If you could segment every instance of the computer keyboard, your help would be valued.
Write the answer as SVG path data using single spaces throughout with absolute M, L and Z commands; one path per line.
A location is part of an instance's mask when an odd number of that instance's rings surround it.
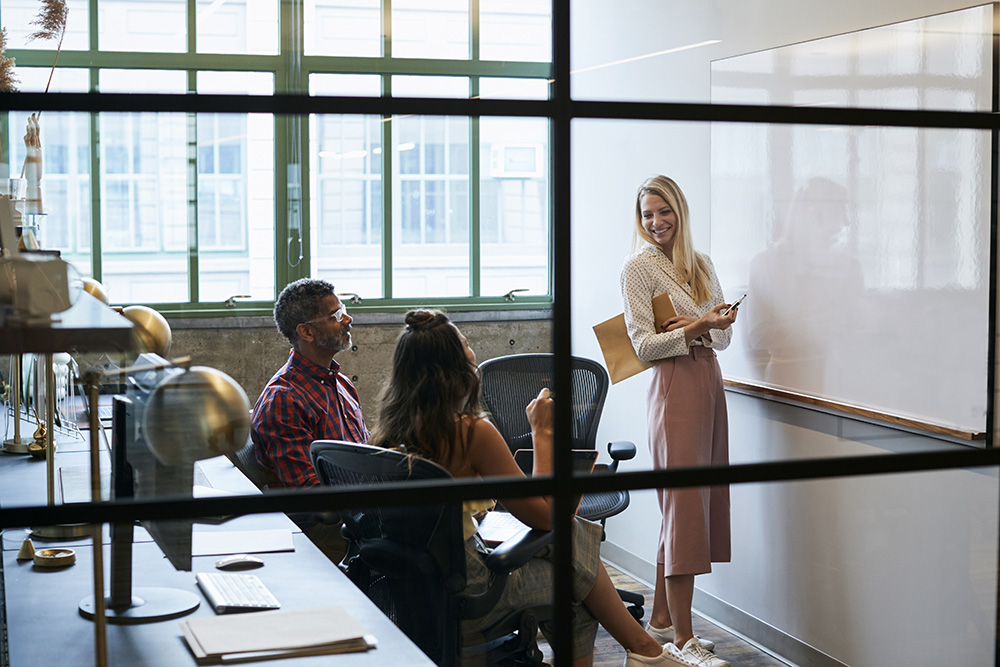
M 280 608 L 280 603 L 266 587 L 257 575 L 219 572 L 203 572 L 196 575 L 197 583 L 217 614 L 274 609 Z

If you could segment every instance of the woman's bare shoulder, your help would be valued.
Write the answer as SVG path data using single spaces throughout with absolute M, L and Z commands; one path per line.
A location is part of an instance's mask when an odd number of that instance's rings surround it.
M 490 440 L 497 438 L 503 439 L 499 431 L 493 423 L 484 415 L 464 415 L 460 420 L 466 431 L 471 436 L 470 445 L 474 445 L 481 442 L 485 439 Z
M 477 474 L 482 476 L 515 474 L 518 470 L 505 440 L 496 427 L 487 419 L 483 416 L 469 418 L 468 422 L 471 426 L 468 447 L 468 458 Z

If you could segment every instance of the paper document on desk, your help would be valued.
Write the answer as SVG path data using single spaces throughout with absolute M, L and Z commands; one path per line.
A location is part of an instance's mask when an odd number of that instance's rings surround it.
M 294 551 L 292 532 L 290 528 L 241 531 L 211 530 L 193 530 L 192 535 L 192 556 L 206 556 Z
M 77 503 L 92 503 L 91 492 L 91 473 L 89 465 L 74 466 L 67 465 L 58 467 L 59 485 L 64 504 Z M 210 494 L 233 495 L 233 494 L 212 489 L 210 483 L 198 466 L 194 466 L 194 475 L 193 497 L 204 497 Z M 104 502 L 110 499 L 110 485 L 111 471 L 109 463 L 104 460 L 100 470 L 101 498 Z
M 194 618 L 179 622 L 185 639 L 198 664 L 230 664 L 261 660 L 364 651 L 375 647 L 377 640 L 341 606 L 331 606 L 303 610 L 254 612 L 237 615 Z
M 593 327 L 603 354 L 612 384 L 616 384 L 653 366 L 657 362 L 647 362 L 639 359 L 628 335 L 623 313 Z M 655 326 L 677 315 L 668 293 L 664 292 L 652 299 Z

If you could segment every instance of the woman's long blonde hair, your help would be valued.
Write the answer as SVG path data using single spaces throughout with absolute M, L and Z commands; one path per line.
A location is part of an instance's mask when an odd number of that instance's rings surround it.
M 662 197 L 675 213 L 677 220 L 675 231 L 672 262 L 679 276 L 691 286 L 695 303 L 702 304 L 711 297 L 710 275 L 706 260 L 694 251 L 689 228 L 689 210 L 687 201 L 682 191 L 675 181 L 663 175 L 657 175 L 646 180 L 639 188 L 636 196 L 635 229 L 636 235 L 654 246 L 658 245 L 642 225 L 641 198 L 647 194 L 654 194 Z

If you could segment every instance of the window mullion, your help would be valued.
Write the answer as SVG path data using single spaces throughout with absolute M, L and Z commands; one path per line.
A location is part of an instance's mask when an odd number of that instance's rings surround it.
M 394 183 L 397 179 L 393 142 L 394 124 L 390 118 L 383 117 L 382 128 L 382 179 L 382 273 L 383 299 L 393 298 L 393 199 Z M 382 76 L 383 96 L 392 96 L 391 75 Z M 383 32 L 386 36 L 385 48 L 390 49 L 388 34 L 388 9 L 383 12 Z M 387 8 L 391 4 L 391 0 L 384 0 Z
M 186 43 L 186 52 L 190 55 L 194 55 L 196 52 L 197 28 L 197 0 L 187 0 L 186 5 L 187 12 L 186 19 L 187 28 Z
M 91 276 L 99 282 L 103 280 L 103 255 L 101 239 L 102 218 L 101 213 L 101 190 L 102 184 L 100 163 L 100 113 L 90 113 L 88 117 L 90 134 L 89 152 L 90 168 L 89 194 L 91 243 Z M 95 69 L 91 69 L 89 73 L 89 89 L 95 92 L 98 88 L 99 72 Z M 91 40 L 97 40 L 96 19 L 96 11 L 92 7 L 91 16 Z
M 188 250 L 189 302 L 196 303 L 200 302 L 199 233 L 199 212 L 198 202 L 199 196 L 198 151 L 199 145 L 198 126 L 199 122 L 198 115 L 190 112 L 187 116 L 186 130 L 187 140 L 187 193 L 186 202 L 188 226 Z M 189 70 L 187 74 L 187 86 L 189 92 L 197 92 L 197 72 Z M 194 0 L 189 0 L 189 10 L 193 8 Z
M 470 32 L 470 54 L 471 60 L 474 64 L 478 64 L 480 57 L 479 28 L 479 0 L 469 0 Z M 478 95 L 476 91 L 473 95 Z
M 481 288 L 480 208 L 479 204 L 480 194 L 480 117 L 475 116 L 470 118 L 469 127 L 469 143 L 468 196 L 470 288 L 471 296 L 476 297 L 480 296 Z M 472 77 L 470 81 L 470 93 L 474 98 L 479 96 L 479 77 Z M 478 0 L 472 0 L 472 1 L 478 11 Z M 474 53 L 478 53 L 478 39 L 475 46 Z
M 291 184 L 296 180 L 301 184 L 301 157 L 296 161 L 296 154 L 302 155 L 302 134 L 298 116 L 290 115 L 274 116 L 275 202 L 275 284 L 278 289 L 294 280 L 308 275 L 310 263 L 308 248 L 310 231 L 301 205 L 294 213 L 291 206 L 301 203 L 301 189 L 292 194 Z M 301 0 L 282 0 L 280 7 L 279 22 L 281 27 L 280 58 L 282 65 L 275 72 L 275 93 L 298 92 L 302 90 L 302 77 L 309 75 L 301 69 L 303 42 L 303 9 Z M 299 176 L 293 172 L 297 167 Z
M 469 229 L 469 250 L 470 294 L 473 298 L 481 295 L 480 205 L 479 207 L 480 190 L 480 117 L 470 117 L 469 128 L 468 209 Z M 471 61 L 477 69 L 480 61 L 480 0 L 469 0 Z M 471 76 L 470 81 L 470 95 L 473 99 L 480 97 L 480 76 Z

